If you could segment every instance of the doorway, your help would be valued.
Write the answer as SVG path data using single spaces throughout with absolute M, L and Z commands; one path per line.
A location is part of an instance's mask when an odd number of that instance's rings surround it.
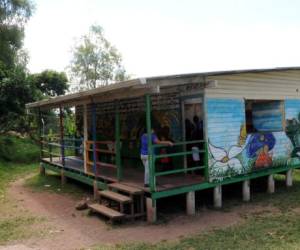
M 182 101 L 182 125 L 183 129 L 182 133 L 183 141 L 196 141 L 203 140 L 204 136 L 204 121 L 203 102 L 203 98 L 189 98 Z M 184 167 L 187 168 L 203 165 L 204 159 L 203 154 L 197 152 L 198 149 L 203 151 L 204 147 L 204 143 L 195 143 L 191 144 L 187 144 L 185 147 L 185 151 L 197 151 L 192 154 L 185 157 L 184 162 Z

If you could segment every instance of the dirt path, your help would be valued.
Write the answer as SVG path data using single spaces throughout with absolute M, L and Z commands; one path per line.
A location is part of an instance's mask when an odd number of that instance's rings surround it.
M 118 226 L 112 227 L 96 217 L 85 216 L 86 212 L 78 211 L 74 208 L 78 200 L 66 195 L 44 192 L 35 192 L 23 186 L 24 178 L 13 183 L 9 189 L 9 193 L 17 202 L 19 207 L 28 210 L 31 214 L 47 219 L 43 229 L 47 232 L 44 238 L 33 238 L 11 246 L 7 249 L 49 249 L 53 250 L 58 249 L 79 249 L 97 245 L 121 243 L 125 242 L 144 241 L 153 243 L 163 240 L 175 240 L 182 236 L 186 236 L 216 228 L 228 226 L 240 222 L 242 219 L 239 211 L 248 212 L 255 212 L 267 209 L 266 208 L 249 205 L 244 205 L 229 212 L 216 211 L 208 210 L 204 212 L 199 212 L 196 216 L 192 217 L 185 216 L 183 213 L 165 224 L 155 225 L 150 225 L 145 222 L 136 222 Z M 37 225 L 37 230 L 41 230 L 40 225 Z

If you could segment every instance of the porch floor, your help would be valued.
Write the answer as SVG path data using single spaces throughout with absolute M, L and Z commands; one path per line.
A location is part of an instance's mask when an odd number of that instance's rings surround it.
M 174 174 L 172 175 L 164 176 L 160 176 L 156 178 L 157 186 L 157 191 L 161 191 L 175 188 L 197 184 L 204 182 L 204 177 L 200 175 L 196 174 Z M 144 188 L 144 170 L 141 168 L 126 166 L 123 169 L 123 177 L 121 183 L 131 186 L 137 187 L 144 190 L 144 191 L 149 192 L 149 188 Z M 117 182 L 117 170 L 113 168 L 107 167 L 98 168 L 98 177 L 106 181 L 111 182 Z M 83 161 L 79 158 L 74 156 L 70 156 L 65 159 L 65 168 L 68 169 L 75 170 L 80 172 L 84 172 L 84 168 Z M 53 157 L 51 163 L 50 158 L 43 158 L 43 161 L 57 166 L 62 167 L 62 163 L 61 159 L 57 157 Z

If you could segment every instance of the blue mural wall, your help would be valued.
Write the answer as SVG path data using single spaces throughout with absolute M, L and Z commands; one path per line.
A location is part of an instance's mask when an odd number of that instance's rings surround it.
M 209 160 L 209 171 L 210 181 L 220 181 L 227 178 L 252 172 L 268 167 L 282 166 L 296 163 L 297 159 L 292 155 L 296 155 L 295 148 L 295 144 L 287 133 L 282 130 L 282 112 L 279 113 L 280 108 L 277 103 L 270 103 L 271 107 L 266 108 L 261 111 L 256 107 L 254 108 L 256 113 L 253 118 L 253 122 L 257 119 L 256 125 L 260 132 L 247 134 L 245 122 L 245 103 L 243 99 L 219 99 L 207 98 L 206 103 L 207 129 Z M 293 120 L 299 114 L 300 108 L 300 101 L 291 100 L 286 102 L 286 117 Z M 281 120 L 281 123 L 274 122 L 275 126 L 271 126 L 268 119 L 275 121 Z M 299 150 L 300 148 L 300 121 L 296 126 L 299 130 Z M 274 132 L 269 132 L 270 127 Z

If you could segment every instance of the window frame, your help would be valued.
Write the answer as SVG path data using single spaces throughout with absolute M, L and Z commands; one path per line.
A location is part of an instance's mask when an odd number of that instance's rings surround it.
M 246 133 L 248 134 L 263 133 L 280 132 L 284 132 L 286 129 L 286 122 L 285 115 L 286 117 L 285 110 L 285 100 L 281 99 L 244 99 L 244 105 L 245 121 Z M 271 130 L 258 131 L 254 129 L 254 126 L 249 132 L 249 129 L 247 125 L 247 122 L 249 118 L 247 120 L 247 102 L 252 102 L 251 104 L 251 114 L 253 109 L 252 106 L 252 104 L 255 102 L 280 102 L 280 109 L 282 117 L 281 121 L 282 127 L 281 125 L 281 129 Z M 252 124 L 253 126 L 253 117 L 251 117 L 252 121 L 251 125 Z

